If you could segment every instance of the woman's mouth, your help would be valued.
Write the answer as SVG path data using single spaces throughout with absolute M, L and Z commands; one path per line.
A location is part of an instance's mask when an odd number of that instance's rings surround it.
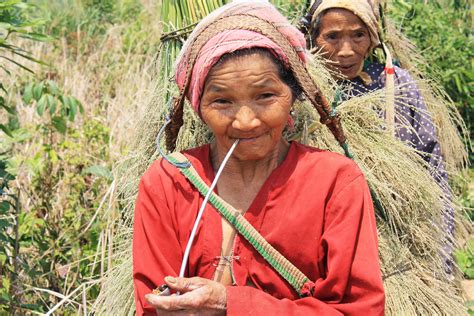
M 230 138 L 234 141 L 238 139 L 239 141 L 239 143 L 248 143 L 253 142 L 258 140 L 262 135 L 254 135 L 250 136 L 244 136 L 238 137 L 238 136 Z
M 240 143 L 250 142 L 255 141 L 258 139 L 258 135 L 257 137 L 245 138 L 238 138 Z
M 354 67 L 354 64 L 350 64 L 352 65 L 337 65 L 337 67 L 343 71 L 347 71 Z

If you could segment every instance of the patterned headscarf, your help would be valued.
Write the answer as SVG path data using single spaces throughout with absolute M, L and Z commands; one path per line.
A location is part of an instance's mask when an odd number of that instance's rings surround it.
M 371 0 L 322 0 L 320 4 L 317 8 L 312 17 L 312 23 L 313 27 L 315 23 L 320 17 L 322 13 L 328 10 L 337 8 L 341 9 L 345 9 L 351 12 L 360 18 L 368 28 L 369 30 L 371 42 L 370 50 L 380 45 L 379 30 L 379 23 L 380 17 L 377 3 Z
M 304 36 L 294 27 L 290 24 L 286 18 L 282 15 L 267 1 L 235 1 L 222 7 L 214 12 L 198 24 L 185 45 L 176 66 L 176 73 L 175 77 L 180 90 L 184 89 L 188 79 L 188 84 L 187 97 L 195 111 L 199 113 L 199 107 L 206 78 L 210 70 L 219 60 L 223 55 L 244 49 L 255 48 L 263 48 L 267 49 L 286 66 L 289 67 L 289 60 L 282 48 L 269 38 L 257 32 L 243 29 L 234 29 L 224 30 L 218 33 L 209 39 L 199 51 L 190 78 L 188 78 L 189 57 L 193 48 L 190 44 L 210 23 L 226 16 L 237 15 L 244 15 L 253 16 L 269 22 L 277 26 L 278 30 L 289 42 L 295 50 L 302 61 L 306 62 L 305 41 Z

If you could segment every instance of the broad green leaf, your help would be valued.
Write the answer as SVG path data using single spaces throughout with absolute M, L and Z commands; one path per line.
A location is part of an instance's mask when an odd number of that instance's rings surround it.
M 58 87 L 56 83 L 52 80 L 48 80 L 48 84 L 50 93 L 53 95 L 58 95 L 59 93 L 60 92 Z
M 6 201 L 5 200 L 0 202 L 0 212 L 1 214 L 5 214 L 10 208 L 10 204 Z
M 63 106 L 66 106 L 66 100 L 64 96 L 65 95 L 59 95 L 58 97 Z
M 468 255 L 463 251 L 458 251 L 455 253 L 455 257 L 456 261 L 461 268 L 465 267 L 467 264 L 468 259 Z
M 38 115 L 41 116 L 43 115 L 44 111 L 47 106 L 47 100 L 48 102 L 47 94 L 43 94 L 37 104 L 36 109 Z
M 25 88 L 23 96 L 23 100 L 27 105 L 30 104 L 31 101 L 33 96 L 33 83 L 29 83 Z
M 94 166 L 91 166 L 82 171 L 82 174 L 90 174 L 110 180 L 113 178 L 112 174 L 108 168 L 104 166 L 96 165 L 92 165 Z
M 0 229 L 3 228 L 5 228 L 11 226 L 11 222 L 5 219 L 0 219 Z
M 62 106 L 60 110 L 60 111 L 62 115 L 66 116 L 68 112 L 70 107 L 70 103 L 69 98 L 70 97 L 62 95 L 60 96 L 59 97 L 60 102 L 61 100 Z
M 465 273 L 468 279 L 474 279 L 474 268 L 470 268 L 466 269 Z
M 73 97 L 71 97 L 71 103 L 74 104 L 75 104 L 76 108 L 78 108 L 80 113 L 83 114 L 84 114 L 84 108 L 81 102 L 75 98 Z
M 55 129 L 59 132 L 63 134 L 65 134 L 67 130 L 67 125 L 66 121 L 63 117 L 59 116 L 56 116 L 52 118 L 52 123 Z
M 75 98 L 70 97 L 69 100 L 70 100 L 69 105 L 70 105 L 69 110 L 68 117 L 71 122 L 74 121 L 78 109 L 77 102 L 73 99 Z
M 49 112 L 52 116 L 55 112 L 57 107 L 57 102 L 55 98 L 51 95 L 49 93 L 47 96 L 47 100 L 49 111 Z
M 33 98 L 38 102 L 41 97 L 43 93 L 44 83 L 43 81 L 39 83 L 35 85 L 34 84 L 33 91 Z

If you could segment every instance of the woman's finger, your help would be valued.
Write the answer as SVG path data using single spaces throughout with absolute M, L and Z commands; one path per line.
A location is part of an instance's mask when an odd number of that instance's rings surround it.
M 160 296 L 152 294 L 146 294 L 145 298 L 148 304 L 158 309 L 168 311 L 173 311 L 186 310 L 192 308 L 196 306 L 196 298 L 190 297 L 189 294 L 178 295 L 168 296 Z
M 197 289 L 205 285 L 205 282 L 200 278 L 185 278 L 173 277 L 169 276 L 164 279 L 167 285 L 173 290 L 178 292 L 183 293 L 189 292 Z

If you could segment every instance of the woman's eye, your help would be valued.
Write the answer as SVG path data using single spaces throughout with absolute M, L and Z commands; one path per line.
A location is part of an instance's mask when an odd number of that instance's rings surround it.
M 367 35 L 363 32 L 358 32 L 355 34 L 356 38 L 362 38 L 366 36 Z
M 265 93 L 258 96 L 260 97 L 258 98 L 263 99 L 267 99 L 272 97 L 276 95 L 272 93 Z
M 337 38 L 337 34 L 335 33 L 330 33 L 325 35 L 326 40 L 336 40 Z
M 227 104 L 231 102 L 225 99 L 217 99 L 213 101 L 213 103 L 222 104 Z

